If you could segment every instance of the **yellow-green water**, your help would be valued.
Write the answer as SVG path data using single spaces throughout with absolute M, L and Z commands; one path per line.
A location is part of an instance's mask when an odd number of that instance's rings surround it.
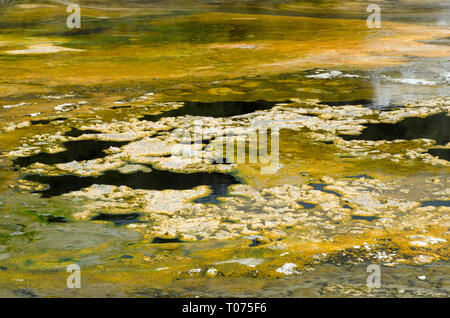
M 80 1 L 82 22 L 81 29 L 66 28 L 66 6 L 56 1 L 14 1 L 12 6 L 0 8 L 0 160 L 0 295 L 7 296 L 295 296 L 448 296 L 449 207 L 420 207 L 421 200 L 449 200 L 449 162 L 421 155 L 434 146 L 432 142 L 420 139 L 376 144 L 345 142 L 337 136 L 342 128 L 354 129 L 355 123 L 398 121 L 409 116 L 424 117 L 440 111 L 448 114 L 449 98 L 448 6 L 440 2 L 401 1 L 395 4 L 382 0 L 382 28 L 367 29 L 366 1 L 305 1 L 280 3 L 275 1 L 226 1 L 218 4 L 188 1 L 130 2 Z M 280 131 L 280 170 L 274 175 L 261 175 L 259 165 L 243 164 L 234 166 L 232 171 L 246 186 L 229 189 L 231 196 L 219 198 L 220 204 L 192 204 L 197 194 L 116 189 L 98 198 L 91 192 L 45 198 L 31 192 L 36 187 L 19 180 L 28 173 L 67 174 L 67 167 L 52 166 L 14 167 L 11 160 L 37 151 L 56 152 L 65 137 L 58 137 L 73 127 L 98 128 L 104 133 L 130 133 L 142 138 L 149 133 L 162 133 L 157 128 L 139 126 L 137 118 L 164 109 L 166 102 L 258 101 L 279 101 L 288 105 L 270 113 L 271 119 L 300 121 L 294 128 Z M 118 226 L 106 221 L 88 221 L 99 213 L 141 213 L 140 223 Z M 386 278 L 380 290 L 369 292 L 366 287 L 366 265 L 379 263 Z M 67 289 L 67 264 L 78 263 L 82 269 L 82 289 Z M 106 162 L 94 162 L 114 168 L 146 159 L 122 150 L 120 159 L 111 155 Z M 371 106 L 326 106 L 332 102 L 370 100 Z M 309 183 L 324 183 L 343 196 L 313 190 Z M 154 237 L 180 238 L 183 243 L 152 244 Z M 285 264 L 296 264 L 295 273 L 286 274 L 278 270 Z M 32 125 L 29 120 L 60 118 L 64 120 Z M 297 110 L 315 119 L 315 126 L 309 125 L 306 116 L 299 118 Z M 339 70 L 340 75 L 329 78 L 316 75 Z M 163 131 L 181 125 L 181 121 L 169 121 Z M 65 223 L 49 221 L 49 216 L 63 216 Z M 311 209 L 304 209 L 297 200 L 316 205 Z M 379 217 L 373 222 L 351 216 Z M 245 120 L 234 121 L 237 128 L 246 124 Z M 430 237 L 436 241 L 416 244 Z M 210 125 L 229 125 L 218 120 Z M 353 179 L 360 174 L 373 178 Z M 88 173 L 86 168 L 71 173 Z M 426 274 L 426 281 L 415 278 Z M 448 129 L 441 132 L 448 139 Z

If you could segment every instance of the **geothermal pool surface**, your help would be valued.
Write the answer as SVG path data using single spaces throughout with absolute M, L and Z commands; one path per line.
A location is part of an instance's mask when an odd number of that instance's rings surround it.
M 378 30 L 366 27 L 368 1 L 222 1 L 80 1 L 82 28 L 68 29 L 66 7 L 58 1 L 14 1 L 0 9 L 0 296 L 17 297 L 121 296 L 126 297 L 383 297 L 449 297 L 450 183 L 450 93 L 449 4 L 442 1 L 376 1 L 382 7 L 382 25 Z M 368 264 L 379 264 L 383 276 L 382 287 L 370 290 L 366 285 Z M 66 288 L 67 265 L 78 264 L 82 271 L 82 289 Z M 257 161 L 241 160 L 238 149 L 262 155 Z M 230 140 L 237 153 L 228 154 L 220 145 Z M 276 155 L 279 162 L 272 171 L 266 162 Z M 266 137 L 252 133 L 266 131 Z

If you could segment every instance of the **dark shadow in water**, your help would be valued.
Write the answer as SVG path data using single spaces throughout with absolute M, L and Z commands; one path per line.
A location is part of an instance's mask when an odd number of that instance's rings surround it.
M 120 109 L 128 109 L 132 107 L 133 106 L 126 105 L 124 106 L 114 106 L 109 109 L 115 110 Z
M 64 135 L 70 137 L 79 137 L 85 134 L 100 134 L 101 132 L 94 130 L 80 130 L 76 128 L 70 128 L 72 129 L 64 134 Z
M 432 155 L 448 161 L 450 161 L 450 149 L 442 148 L 432 148 L 434 149 L 429 149 L 428 153 Z
M 40 214 L 39 217 L 43 220 L 49 223 L 66 223 L 68 222 L 66 218 L 64 216 L 60 216 L 48 214 Z
M 265 243 L 261 241 L 258 237 L 253 237 L 255 238 L 247 238 L 251 240 L 251 244 L 248 245 L 248 247 L 256 247 L 261 246 Z
M 365 124 L 366 127 L 360 135 L 339 135 L 345 140 L 391 140 L 400 139 L 407 140 L 425 138 L 435 140 L 438 145 L 443 145 L 450 141 L 450 117 L 444 112 L 423 118 L 415 117 L 409 117 L 397 123 L 393 124 L 379 123 L 381 124 Z
M 250 113 L 259 110 L 265 110 L 270 109 L 275 105 L 282 102 L 260 101 L 249 102 L 243 101 L 229 101 L 207 102 L 184 102 L 184 106 L 173 110 L 167 111 L 161 114 L 155 115 L 145 115 L 141 120 L 156 121 L 163 117 L 173 117 L 189 115 L 193 116 L 216 117 L 214 118 L 224 117 L 228 117 Z
M 217 200 L 218 197 L 222 197 L 227 195 L 228 188 L 228 184 L 214 184 L 210 186 L 212 191 L 208 196 L 200 198 L 195 199 L 193 202 L 198 203 L 211 203 L 216 204 L 221 202 Z
M 361 178 L 374 179 L 374 178 L 364 174 L 358 174 L 360 175 L 348 176 L 344 177 L 347 178 L 354 178 L 359 179 Z
M 38 125 L 43 124 L 41 125 L 46 125 L 52 122 L 59 121 L 63 121 L 67 119 L 66 117 L 57 117 L 59 118 L 48 119 L 36 120 L 32 120 L 30 121 L 31 125 Z
M 314 190 L 318 190 L 323 192 L 333 194 L 339 197 L 343 196 L 342 195 L 336 191 L 330 190 L 324 188 L 330 184 L 318 183 L 310 183 L 309 185 L 313 187 Z
M 119 258 L 122 259 L 131 259 L 135 258 L 131 255 L 126 254 L 124 255 L 123 255 Z
M 177 238 L 167 238 L 155 237 L 152 241 L 152 243 L 160 244 L 165 243 L 180 243 L 184 242 Z
M 103 151 L 112 147 L 120 147 L 129 143 L 129 141 L 122 142 L 112 141 L 88 140 L 81 140 L 79 141 L 71 141 L 65 142 L 61 145 L 68 150 L 52 154 L 48 153 L 41 153 L 27 157 L 20 157 L 14 160 L 14 164 L 23 167 L 30 165 L 37 162 L 50 165 L 62 163 L 66 163 L 74 161 L 91 160 L 99 158 L 103 158 L 108 155 Z
M 319 140 L 318 141 L 314 141 L 318 143 L 322 143 L 328 145 L 335 143 L 334 142 L 334 141 Z
M 317 205 L 310 203 L 301 201 L 297 201 L 296 203 L 302 205 L 303 207 L 303 208 L 307 209 L 311 209 L 315 207 Z
M 99 214 L 91 218 L 91 220 L 96 221 L 106 221 L 113 222 L 115 226 L 128 225 L 126 224 L 137 223 L 141 223 L 143 222 L 138 220 L 141 215 L 140 213 L 115 214 L 101 213 L 99 213 Z
M 374 220 L 379 219 L 379 217 L 375 216 L 367 216 L 355 215 L 351 215 L 352 219 L 359 220 L 363 220 L 368 221 L 370 222 Z
M 422 206 L 431 206 L 438 207 L 442 206 L 449 207 L 450 205 L 450 200 L 431 200 L 427 201 L 423 201 L 421 202 Z
M 135 189 L 160 190 L 172 189 L 175 190 L 187 190 L 202 185 L 211 186 L 214 194 L 214 188 L 220 189 L 220 193 L 226 194 L 226 186 L 241 183 L 231 175 L 220 173 L 196 172 L 198 173 L 178 173 L 154 169 L 150 172 L 144 172 L 140 171 L 132 173 L 124 174 L 114 170 L 107 171 L 102 175 L 95 177 L 87 177 L 72 175 L 50 176 L 44 176 L 36 174 L 28 175 L 23 178 L 27 180 L 50 185 L 44 190 L 37 192 L 42 194 L 43 198 L 52 197 L 73 191 L 77 191 L 95 184 L 121 186 L 123 185 Z M 216 192 L 216 196 L 220 195 Z

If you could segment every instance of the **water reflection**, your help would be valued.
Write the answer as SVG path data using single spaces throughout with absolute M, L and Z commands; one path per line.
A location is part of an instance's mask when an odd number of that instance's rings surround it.
M 450 78 L 448 70 L 450 67 L 450 59 L 428 58 L 416 58 L 405 65 L 396 66 L 373 72 L 370 79 L 373 86 L 374 106 L 378 108 L 386 108 L 395 104 L 399 105 L 429 96 L 448 96 L 450 92 L 449 84 Z

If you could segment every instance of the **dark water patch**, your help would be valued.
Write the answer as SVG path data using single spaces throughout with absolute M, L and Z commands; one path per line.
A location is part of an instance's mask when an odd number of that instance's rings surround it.
M 57 263 L 58 261 L 58 263 L 71 262 L 72 262 L 73 264 L 74 260 L 73 258 L 69 258 L 65 257 L 66 258 L 62 258 L 58 259 Z
M 124 106 L 114 106 L 109 109 L 115 110 L 120 109 L 127 109 L 132 107 L 133 106 L 126 105 Z
M 43 220 L 49 223 L 66 223 L 68 222 L 66 218 L 64 216 L 60 216 L 48 214 L 40 214 L 39 217 Z
M 428 153 L 441 159 L 445 160 L 450 161 L 450 149 L 442 148 L 432 148 L 434 149 L 429 149 Z
M 440 207 L 441 206 L 450 207 L 450 200 L 430 200 L 426 201 L 422 201 L 421 204 L 421 205 L 425 207 L 428 206 Z
M 335 191 L 326 189 L 324 188 L 330 184 L 318 183 L 310 183 L 309 185 L 313 187 L 314 190 L 318 190 L 323 192 L 333 194 L 339 197 L 343 196 L 339 193 Z
M 375 216 L 366 216 L 356 215 L 352 215 L 351 218 L 357 220 L 365 220 L 370 222 L 374 220 L 379 219 L 379 217 Z
M 85 134 L 100 134 L 101 132 L 94 130 L 80 130 L 76 128 L 70 128 L 72 129 L 64 134 L 64 135 L 70 137 L 75 137 L 73 138 L 79 137 Z
M 334 141 L 319 141 L 321 140 L 315 142 L 320 143 L 321 143 L 329 145 L 334 143 Z
M 348 176 L 344 177 L 347 178 L 354 178 L 359 179 L 361 178 L 374 179 L 374 178 L 364 174 L 358 174 L 360 175 Z
M 344 208 L 352 210 L 354 209 L 350 206 L 346 204 L 347 205 L 343 205 L 343 209 Z
M 2 271 L 6 271 L 7 269 L 7 267 L 1 266 L 0 267 L 1 272 Z
M 118 186 L 126 186 L 135 189 L 158 190 L 164 190 L 168 189 L 177 190 L 187 190 L 202 185 L 211 186 L 213 191 L 214 195 L 218 196 L 223 193 L 227 194 L 225 189 L 230 185 L 241 183 L 231 175 L 220 173 L 199 172 L 195 173 L 178 173 L 154 169 L 150 172 L 144 172 L 140 171 L 124 174 L 114 170 L 107 171 L 102 175 L 94 177 L 88 177 L 72 175 L 50 176 L 44 176 L 36 174 L 27 175 L 23 179 L 33 181 L 50 185 L 45 190 L 37 191 L 44 198 L 52 197 L 73 191 L 77 191 L 95 184 L 111 185 Z
M 345 140 L 387 140 L 391 141 L 397 139 L 407 140 L 425 138 L 435 140 L 438 145 L 443 145 L 450 141 L 450 117 L 444 112 L 423 118 L 415 117 L 408 117 L 397 123 L 393 124 L 380 123 L 374 124 L 365 124 L 366 127 L 360 135 L 339 135 Z
M 167 238 L 155 237 L 152 241 L 152 243 L 158 244 L 169 243 L 180 243 L 184 242 L 177 238 Z
M 349 155 L 345 155 L 343 156 L 339 156 L 339 158 L 346 159 L 355 158 L 357 157 Z
M 206 150 L 204 149 L 212 142 L 216 139 L 216 136 L 213 137 L 209 139 L 205 139 L 200 142 L 204 145 L 204 147 L 203 145 L 202 150 Z
M 296 203 L 302 205 L 303 207 L 303 208 L 307 209 L 311 209 L 315 207 L 317 205 L 310 203 L 301 201 L 297 201 Z
M 167 154 L 165 155 L 161 155 L 157 157 L 164 158 L 169 158 L 173 155 L 171 154 Z
M 275 102 L 259 100 L 251 102 L 243 101 L 229 101 L 207 102 L 184 102 L 184 106 L 173 110 L 167 111 L 161 114 L 155 115 L 146 115 L 140 119 L 151 121 L 157 121 L 163 117 L 173 117 L 190 115 L 195 116 L 213 117 L 217 118 L 224 117 L 228 117 L 250 113 L 259 110 L 265 110 L 270 109 L 279 103 L 284 103 L 282 102 Z
M 260 246 L 264 244 L 259 238 L 251 238 L 250 241 L 251 239 L 251 244 L 247 245 L 250 247 L 255 247 Z
M 375 105 L 374 104 L 374 101 L 369 99 L 357 99 L 359 100 L 343 101 L 336 101 L 322 102 L 318 103 L 322 105 L 335 106 L 356 105 L 371 106 Z
M 208 196 L 203 197 L 193 200 L 193 202 L 198 203 L 204 203 L 202 204 L 208 203 L 217 204 L 221 202 L 217 200 L 218 197 L 222 197 L 227 195 L 228 188 L 228 184 L 214 184 L 210 186 L 212 191 Z
M 99 214 L 91 218 L 91 220 L 96 221 L 108 221 L 114 223 L 115 226 L 128 225 L 126 224 L 137 223 L 143 223 L 138 218 L 142 215 L 139 213 L 115 214 L 101 213 L 100 213 Z
M 72 36 L 87 35 L 100 33 L 108 29 L 105 27 L 95 27 L 93 28 L 82 28 L 76 29 L 78 28 L 71 29 L 67 31 L 50 33 L 45 34 L 45 36 Z
M 120 147 L 129 143 L 129 141 L 122 142 L 114 141 L 86 140 L 82 140 L 78 141 L 68 141 L 63 143 L 62 146 L 68 150 L 56 153 L 41 153 L 27 157 L 20 157 L 14 160 L 14 164 L 23 167 L 30 165 L 37 162 L 49 165 L 64 163 L 75 161 L 91 160 L 105 157 L 108 155 L 103 151 L 113 147 Z
M 123 255 L 119 258 L 124 259 L 131 259 L 135 258 L 131 255 L 130 255 L 124 254 L 126 255 Z
M 63 121 L 67 119 L 66 117 L 60 117 L 56 118 L 50 119 L 32 120 L 30 121 L 31 125 L 46 125 L 51 123 L 52 122 L 59 121 Z

